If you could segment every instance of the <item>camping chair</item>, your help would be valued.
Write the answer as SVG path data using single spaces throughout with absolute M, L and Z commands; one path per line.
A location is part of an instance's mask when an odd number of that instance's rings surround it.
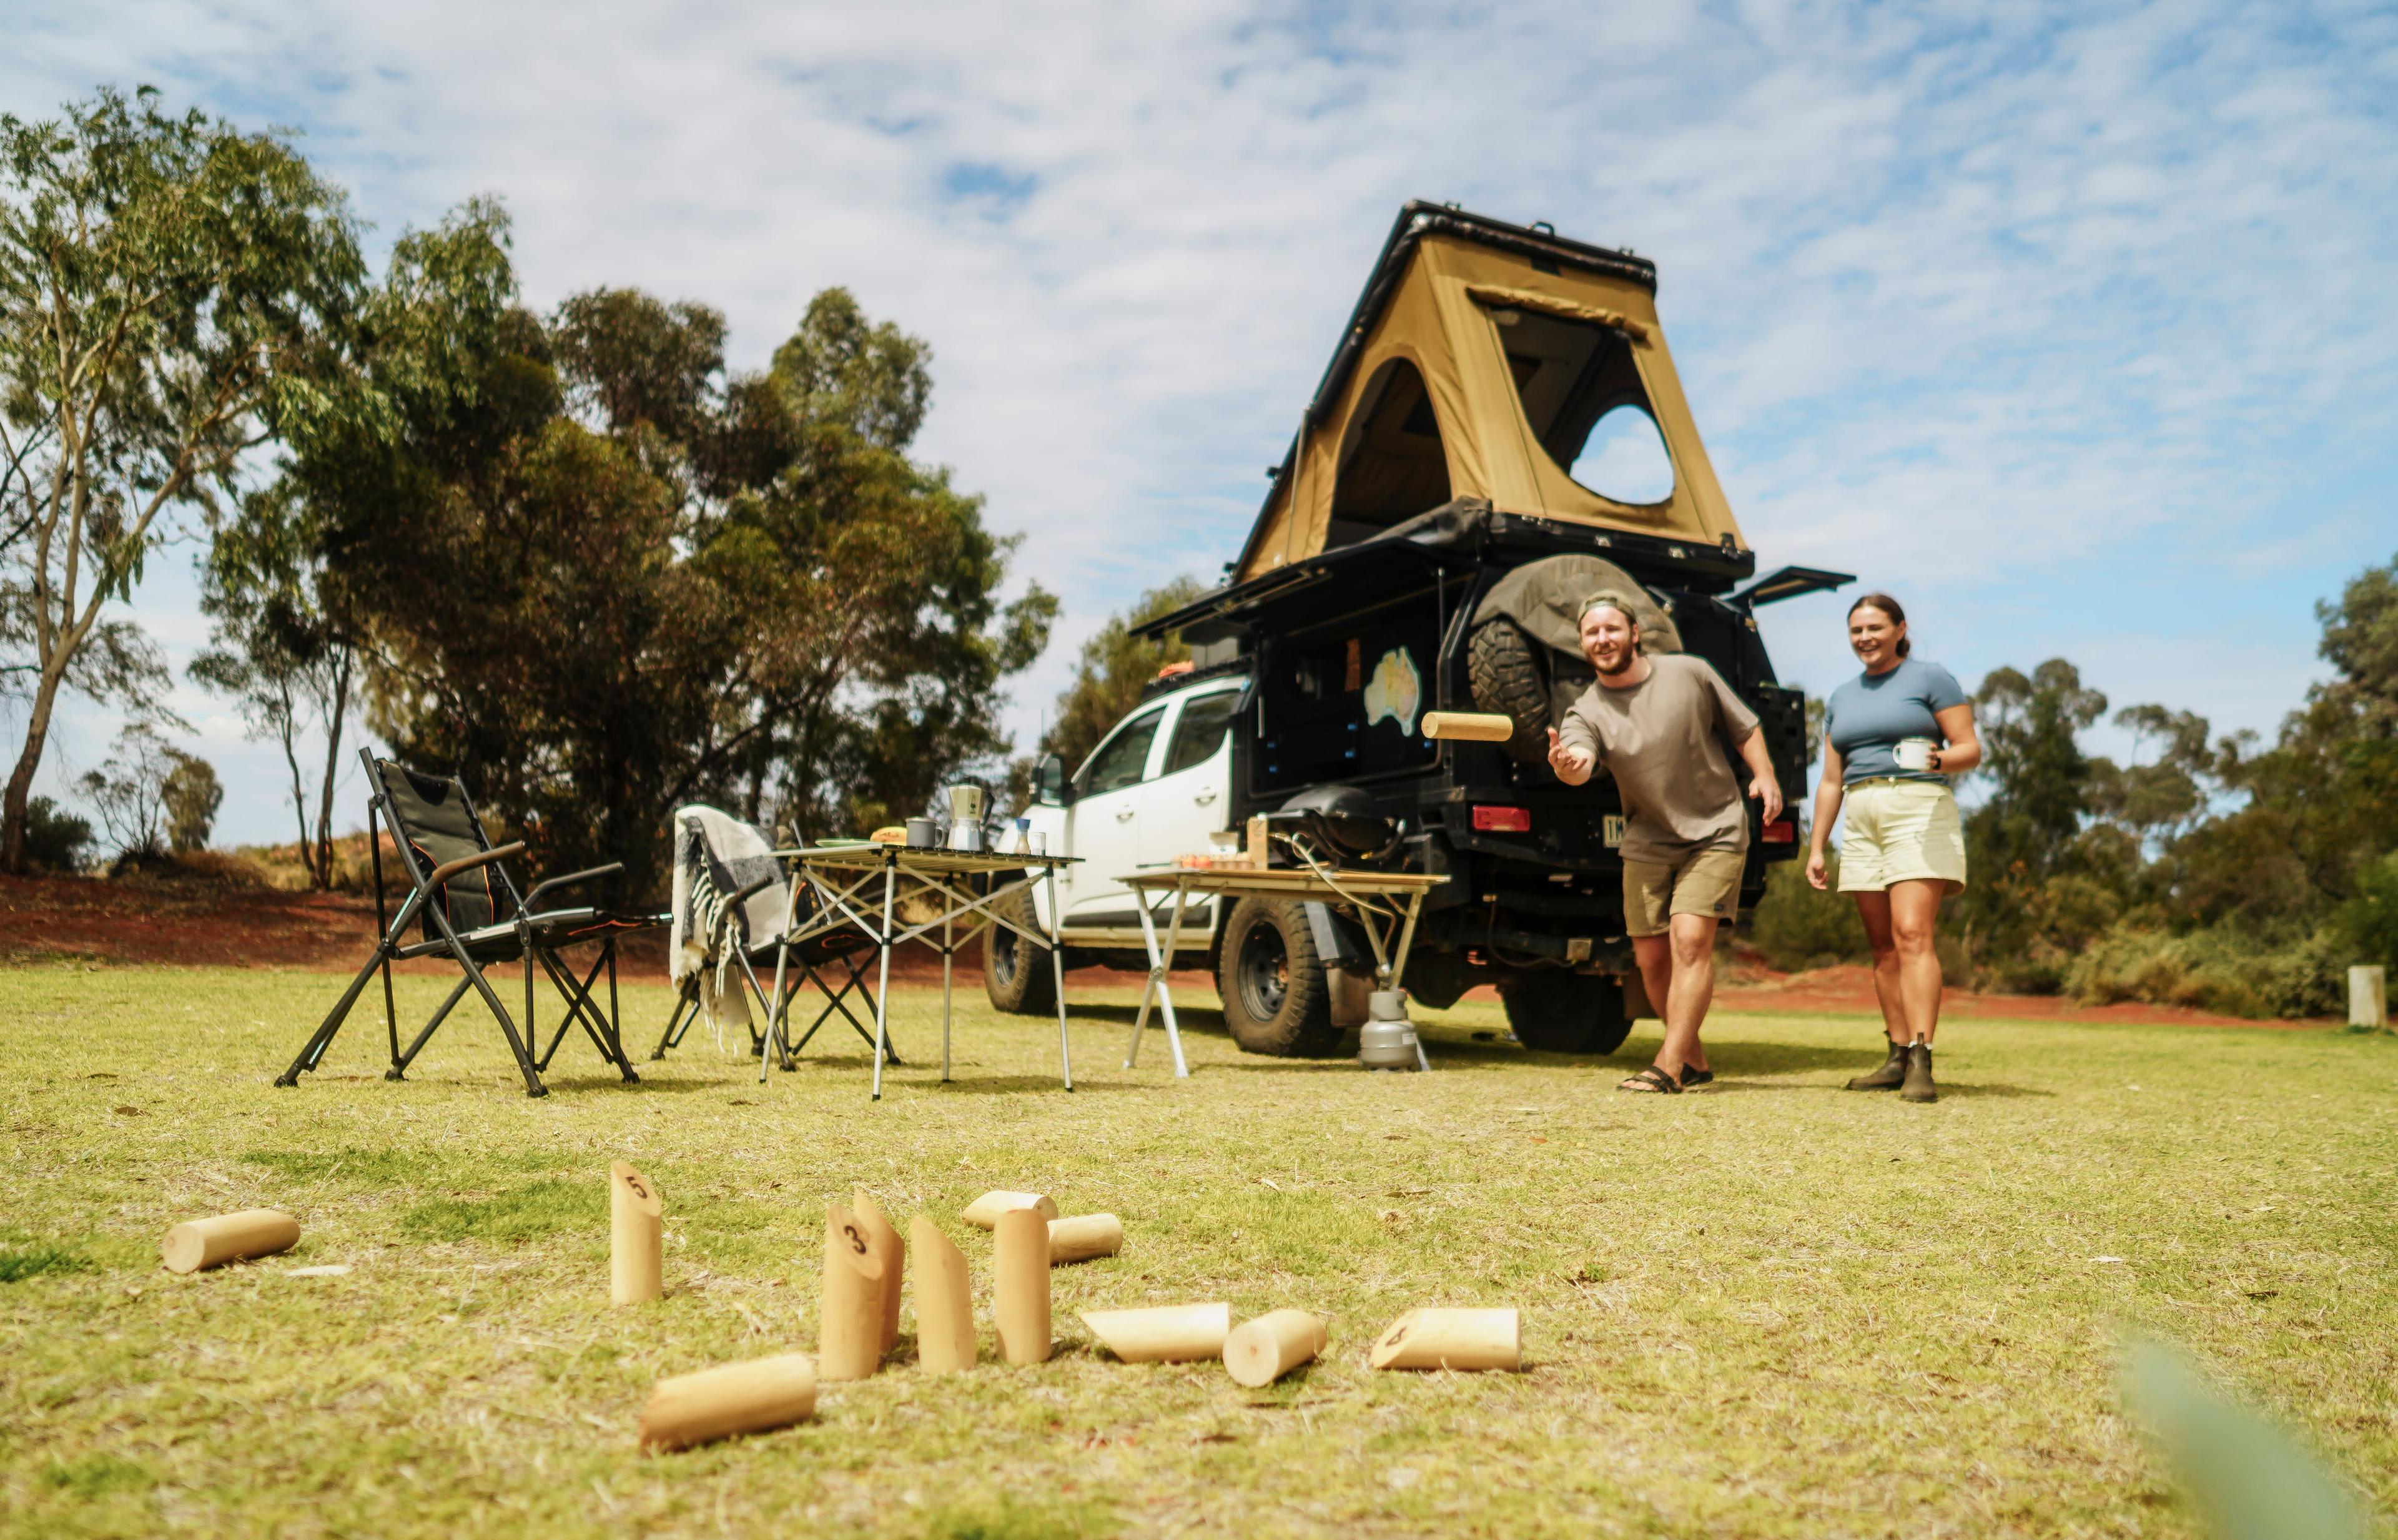
M 541 900 L 555 890 L 619 873 L 621 862 L 552 878 L 520 895 L 502 861 L 525 850 L 522 842 L 493 847 L 459 778 L 424 775 L 361 750 L 371 792 L 368 833 L 373 863 L 380 935 L 374 952 L 276 1084 L 292 1087 L 301 1074 L 316 1070 L 370 977 L 382 970 L 391 1060 L 384 1078 L 398 1081 L 469 988 L 476 990 L 497 1020 L 523 1075 L 529 1097 L 547 1094 L 541 1077 L 571 1028 L 578 1024 L 626 1083 L 639 1081 L 622 1047 L 616 1017 L 616 939 L 618 931 L 657 924 L 653 918 L 611 915 L 591 907 L 542 909 Z M 404 1051 L 397 1037 L 389 966 L 392 961 L 443 954 L 456 961 L 464 976 Z M 385 920 L 380 824 L 387 824 L 411 890 L 396 915 Z M 534 979 L 537 966 L 567 1004 L 567 1015 L 541 1052 L 534 1015 Z M 484 974 L 488 966 L 521 961 L 524 979 L 523 1034 Z M 579 978 L 560 951 L 569 945 L 597 940 L 600 953 Z M 603 966 L 609 978 L 609 1009 L 602 1013 L 590 991 Z M 403 941 L 412 920 L 422 926 L 419 940 Z
M 675 876 L 671 966 L 680 990 L 677 1006 L 651 1058 L 662 1059 L 705 1014 L 713 1021 L 722 979 L 734 974 L 734 998 L 745 984 L 763 1013 L 764 1028 L 749 1025 L 750 1051 L 760 1056 L 762 1080 L 770 1056 L 786 1070 L 836 1011 L 871 1046 L 875 1033 L 847 1002 L 855 992 L 870 1018 L 875 1005 L 859 955 L 873 949 L 874 939 L 854 925 L 824 928 L 815 886 L 788 872 L 761 830 L 711 808 L 693 804 L 675 816 Z M 790 1041 L 787 1018 L 803 984 L 812 984 L 827 1002 L 796 1044 Z M 818 970 L 837 962 L 847 975 L 836 990 Z M 775 967 L 772 993 L 761 983 L 758 970 L 771 957 Z

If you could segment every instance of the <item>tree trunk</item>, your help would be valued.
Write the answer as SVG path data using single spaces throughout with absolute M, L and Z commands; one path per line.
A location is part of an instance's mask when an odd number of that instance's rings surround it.
M 62 682 L 63 669 L 54 672 L 46 669 L 38 687 L 22 750 L 0 804 L 0 864 L 9 874 L 21 875 L 27 871 L 27 830 L 31 786 L 42 756 L 57 695 Z

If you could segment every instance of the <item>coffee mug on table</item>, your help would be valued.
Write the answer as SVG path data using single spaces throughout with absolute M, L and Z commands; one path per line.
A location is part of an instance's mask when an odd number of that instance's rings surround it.
M 940 843 L 936 822 L 930 817 L 917 817 L 907 819 L 907 845 L 912 848 L 926 848 L 936 846 Z
M 1910 737 L 1897 741 L 1893 748 L 1893 759 L 1902 771 L 1923 773 L 1933 771 L 1933 757 L 1939 746 L 1931 739 L 1922 737 Z

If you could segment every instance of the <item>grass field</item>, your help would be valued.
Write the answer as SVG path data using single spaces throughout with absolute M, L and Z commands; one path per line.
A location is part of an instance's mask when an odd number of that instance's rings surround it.
M 1943 1044 L 1936 1107 L 1838 1088 L 1876 1059 L 1876 1026 L 1857 1019 L 1722 1018 L 1709 1033 L 1722 1084 L 1711 1094 L 1635 1099 L 1610 1089 L 1633 1060 L 1574 1063 L 1471 1037 L 1501 1026 L 1495 1006 L 1425 1015 L 1438 1074 L 1404 1077 L 1237 1055 L 1210 1010 L 1189 1010 L 1192 1078 L 1176 1084 L 1156 1033 L 1135 1072 L 1120 1070 L 1132 992 L 1076 1003 L 1077 1092 L 1057 1087 L 1054 1024 L 996 1016 L 962 991 L 957 1082 L 937 1085 L 937 994 L 895 995 L 894 1037 L 911 1059 L 874 1106 L 855 1037 L 763 1086 L 700 1033 L 634 1088 L 602 1078 L 587 1045 L 567 1045 L 548 1100 L 526 1100 L 487 1020 L 462 1010 L 405 1086 L 381 1080 L 382 1022 L 363 1009 L 319 1074 L 291 1091 L 269 1084 L 340 984 L 325 975 L 75 967 L 0 972 L 0 1078 L 14 1182 L 0 1220 L 0 1514 L 16 1533 L 890 1533 L 959 1536 L 1132 1533 L 1899 1534 L 2185 1534 L 2193 1524 L 2115 1392 L 2121 1333 L 2144 1329 L 2180 1342 L 2219 1382 L 2292 1425 L 2381 1515 L 2398 1504 L 2398 1042 L 2331 1033 L 1959 1023 Z M 988 1282 L 989 1244 L 953 1214 L 987 1188 L 1034 1188 L 1125 1221 L 1123 1254 L 1054 1274 L 1060 1348 L 1052 1363 L 936 1381 L 913 1367 L 910 1315 L 896 1363 L 869 1383 L 825 1387 L 814 1424 L 666 1457 L 638 1452 L 634 1422 L 657 1376 L 813 1344 L 823 1209 L 861 1184 L 894 1215 L 941 1218 Z M 1330 1315 L 1327 1358 L 1269 1391 L 1242 1391 L 1217 1366 L 1124 1367 L 1091 1346 L 1075 1308 L 1217 1299 L 1245 1316 L 1292 1304 Z M 1421 1303 L 1521 1306 L 1529 1367 L 1522 1374 L 1374 1374 L 1364 1349 L 1392 1317 Z M 604 1171 L 617 1155 L 642 1165 L 667 1199 L 667 1299 L 629 1311 L 607 1305 Z M 184 1278 L 159 1270 L 158 1238 L 172 1221 L 257 1204 L 291 1209 L 305 1234 L 290 1255 Z M 643 1052 L 665 1016 L 663 990 L 626 995 Z M 401 1006 L 422 1019 L 442 986 L 404 978 Z

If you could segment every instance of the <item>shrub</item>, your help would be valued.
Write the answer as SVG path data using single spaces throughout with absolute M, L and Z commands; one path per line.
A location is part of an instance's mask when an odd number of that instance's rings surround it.
M 2255 1018 L 2315 1016 L 2337 1010 L 2345 984 L 2338 939 L 2327 932 L 2295 936 L 2279 943 L 2223 925 L 2178 936 L 2134 925 L 2119 925 L 2086 947 L 2065 970 L 2065 989 L 2085 1003 L 2101 1005 L 2128 1001 L 2180 1006 Z
M 2393 850 L 2358 871 L 2354 894 L 2337 911 L 2335 927 L 2337 938 L 2356 964 L 2378 964 L 2398 971 L 2398 852 Z
M 35 869 L 58 871 L 72 871 L 80 869 L 88 855 L 93 833 L 89 821 L 64 812 L 47 796 L 33 796 L 27 809 L 26 853 L 29 865 Z
M 1837 853 L 1826 858 L 1831 875 L 1826 890 L 1817 891 L 1807 883 L 1801 860 L 1780 863 L 1770 869 L 1766 892 L 1749 923 L 1749 939 L 1772 967 L 1791 972 L 1868 959 L 1871 953 L 1852 898 L 1837 891 Z

